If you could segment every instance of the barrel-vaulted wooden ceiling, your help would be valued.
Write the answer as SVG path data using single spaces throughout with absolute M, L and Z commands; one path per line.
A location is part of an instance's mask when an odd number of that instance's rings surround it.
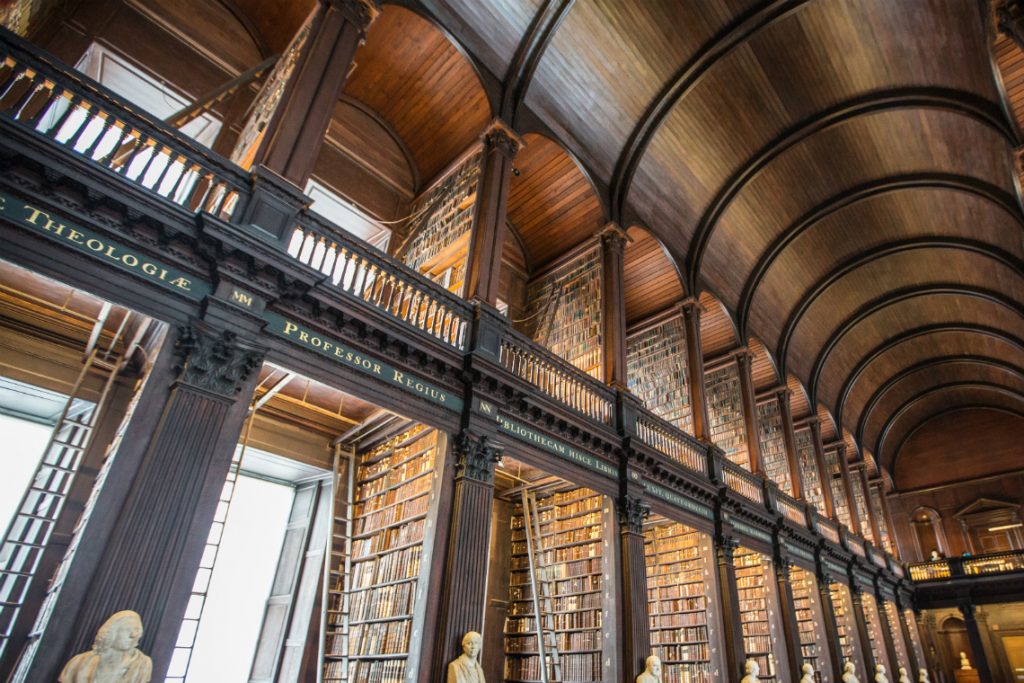
M 360 50 L 344 96 L 373 111 L 399 142 L 410 168 L 401 173 L 410 194 L 428 183 L 498 115 L 527 138 L 512 183 L 509 217 L 529 267 L 538 269 L 612 220 L 628 230 L 626 294 L 628 322 L 637 322 L 691 295 L 707 302 L 708 354 L 745 344 L 754 352 L 761 384 L 789 384 L 802 411 L 835 416 L 834 434 L 848 433 L 890 470 L 902 442 L 928 419 L 958 408 L 982 406 L 1024 414 L 1024 225 L 1014 163 L 1024 102 L 1024 54 L 995 28 L 994 7 L 984 0 L 401 0 L 384 6 Z M 263 52 L 281 50 L 313 2 L 220 0 L 244 19 Z

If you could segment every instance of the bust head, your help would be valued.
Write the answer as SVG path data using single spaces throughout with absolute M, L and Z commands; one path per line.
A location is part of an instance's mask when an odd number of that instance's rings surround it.
M 465 634 L 462 640 L 463 653 L 471 659 L 477 659 L 482 645 L 482 636 L 478 633 L 474 631 L 470 631 Z
M 649 674 L 660 680 L 662 664 L 660 658 L 655 655 L 649 655 L 645 661 L 645 673 Z
M 886 667 L 883 665 L 879 664 L 876 668 L 877 673 L 879 673 L 884 675 L 886 672 Z
M 744 666 L 744 670 L 745 674 L 756 677 L 759 673 L 759 666 L 756 660 L 750 659 L 746 659 Z
M 98 629 L 93 647 L 99 653 L 114 651 L 128 652 L 136 648 L 143 634 L 143 628 L 140 616 L 134 611 L 126 610 L 114 614 Z
M 805 662 L 801 668 L 802 673 L 806 675 L 813 675 L 814 671 L 811 664 Z
M 843 669 L 844 673 L 853 674 L 855 670 L 855 666 L 853 662 L 848 660 L 845 664 Z

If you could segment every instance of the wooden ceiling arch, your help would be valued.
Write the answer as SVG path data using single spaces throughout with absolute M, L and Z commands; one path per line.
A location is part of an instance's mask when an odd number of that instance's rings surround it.
M 684 299 L 683 278 L 676 268 L 676 264 L 659 239 L 643 226 L 637 225 L 628 228 L 626 232 L 628 238 L 624 253 L 624 280 L 623 285 L 627 328 L 664 311 L 677 304 Z
M 871 395 L 860 414 L 854 434 L 859 442 L 864 443 L 876 409 L 881 407 L 881 403 L 891 394 L 897 401 L 901 391 L 907 391 L 906 385 L 910 385 L 911 392 L 915 381 L 920 385 L 932 385 L 945 384 L 966 377 L 974 381 L 987 376 L 1000 377 L 1015 381 L 1018 388 L 1024 396 L 1024 369 L 1012 362 L 988 356 L 959 354 L 926 359 L 903 369 L 883 382 Z M 976 372 L 983 367 L 986 372 Z
M 740 345 L 740 339 L 733 317 L 721 300 L 709 291 L 704 291 L 698 296 L 698 301 L 703 311 L 700 318 L 700 334 L 703 354 L 707 359 L 732 350 Z
M 933 387 L 907 400 L 886 422 L 878 437 L 876 451 L 883 466 L 893 472 L 893 457 L 913 428 L 942 411 L 958 408 L 977 407 L 1001 408 L 1019 412 L 1024 411 L 1024 396 L 998 384 L 983 382 L 957 382 Z M 900 421 L 906 424 L 902 429 L 898 429 Z

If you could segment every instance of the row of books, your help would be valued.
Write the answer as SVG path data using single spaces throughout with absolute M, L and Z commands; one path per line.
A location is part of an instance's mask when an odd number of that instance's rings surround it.
M 556 633 L 555 640 L 559 652 L 584 651 L 599 650 L 601 646 L 601 633 L 596 631 L 583 631 L 579 632 Z M 538 653 L 536 635 L 534 634 L 525 636 L 510 636 L 505 639 L 506 651 L 510 653 Z
M 325 681 L 342 680 L 346 679 L 352 683 L 405 683 L 406 664 L 405 660 L 388 660 L 386 661 L 360 661 L 352 662 L 346 666 L 346 662 L 338 661 L 331 661 L 326 664 L 324 677 Z
M 699 606 L 695 610 L 691 611 L 662 614 L 652 613 L 651 618 L 652 630 L 690 626 L 703 625 L 707 623 L 707 614 L 704 604 L 704 600 L 700 599 Z
M 652 631 L 651 636 L 652 643 L 662 644 L 667 643 L 699 643 L 708 641 L 708 633 L 706 625 L 692 627 L 660 630 Z
M 769 400 L 757 405 L 757 421 L 761 461 L 765 476 L 774 482 L 787 494 L 792 494 L 789 467 L 785 446 L 782 417 L 778 400 L 774 397 Z
M 704 570 L 699 562 L 695 563 L 690 560 L 657 565 L 649 568 L 647 578 L 648 589 L 661 588 L 668 590 L 677 585 L 703 581 Z
M 764 556 L 747 548 L 740 547 L 734 554 L 734 565 L 737 577 L 740 617 L 745 655 L 759 662 L 761 680 L 775 680 L 776 675 L 771 624 L 769 618 L 770 583 L 767 575 L 769 567 Z
M 599 557 L 601 546 L 599 542 L 542 550 L 538 553 L 541 557 L 544 564 L 549 565 Z M 525 542 L 512 543 L 512 552 L 521 554 L 525 561 L 514 562 L 512 569 L 528 568 L 527 546 Z M 565 541 L 570 543 L 575 541 Z
M 552 582 L 554 588 L 552 594 L 556 596 L 577 594 L 587 592 L 599 591 L 601 586 L 601 577 L 597 572 L 589 575 L 559 580 Z M 514 602 L 532 598 L 532 592 L 530 588 L 530 584 L 526 582 L 517 584 L 510 587 L 510 600 Z
M 598 608 L 551 614 L 545 615 L 546 623 L 552 625 L 554 629 L 561 631 L 575 629 L 600 629 L 602 625 L 602 610 Z M 506 620 L 507 624 L 506 631 L 512 633 L 524 633 L 536 631 L 536 623 L 533 617 L 514 617 L 510 616 Z
M 408 650 L 411 620 L 405 619 L 395 621 L 372 623 L 356 624 L 351 626 L 349 635 L 350 655 L 366 656 L 379 655 L 405 654 Z
M 546 519 L 542 517 L 538 522 L 543 525 L 549 525 L 554 521 L 563 522 L 556 527 L 547 526 L 556 530 L 541 534 L 542 544 L 555 545 L 581 539 L 561 540 L 563 534 L 584 530 L 588 530 L 595 525 L 601 525 L 601 511 L 585 512 L 577 515 L 556 517 L 552 514 Z M 512 530 L 512 541 L 524 541 L 526 537 L 526 530 L 522 528 Z
M 416 542 L 422 541 L 426 525 L 426 519 L 418 519 L 411 522 L 383 529 L 370 538 L 365 538 L 353 541 L 352 546 L 352 557 L 356 560 L 378 552 L 384 552 L 392 548 L 403 546 Z
M 429 490 L 430 479 L 426 476 L 400 488 L 399 490 L 423 480 L 424 484 L 409 491 L 418 497 L 412 498 L 399 496 L 401 502 L 391 505 L 356 518 L 353 533 L 357 536 L 377 531 L 407 519 L 425 514 L 429 506 L 429 497 L 424 493 Z
M 804 489 L 804 498 L 821 514 L 825 515 L 824 501 L 821 480 L 818 470 L 812 432 L 808 429 L 795 431 L 795 443 Z
M 412 613 L 415 596 L 414 584 L 410 582 L 402 582 L 378 587 L 372 590 L 363 591 L 353 594 L 350 606 L 350 620 L 355 621 L 361 621 L 406 616 Z
M 559 655 L 561 678 L 556 678 L 553 666 L 549 661 L 548 680 L 557 680 L 576 683 L 600 682 L 604 680 L 602 676 L 602 656 L 596 652 L 589 654 L 569 654 Z M 505 657 L 505 679 L 512 681 L 539 681 L 541 677 L 541 670 L 542 664 L 539 656 Z
M 816 581 L 810 572 L 799 567 L 794 567 L 790 574 L 790 584 L 792 589 L 799 640 L 801 644 L 801 655 L 804 661 L 810 663 L 817 673 L 819 666 L 817 662 L 819 655 L 819 647 L 817 641 L 819 629 L 819 621 L 817 605 L 817 586 Z
M 707 643 L 691 643 L 685 644 L 658 645 L 654 650 L 660 653 L 659 656 L 664 662 L 692 662 L 709 661 L 710 657 L 710 649 Z
M 386 583 L 418 576 L 422 555 L 422 546 L 413 546 L 399 551 L 387 553 L 377 557 L 355 563 L 353 567 L 352 582 L 353 590 L 365 589 L 377 584 Z
M 410 491 L 409 487 L 423 486 L 421 481 L 412 479 L 430 470 L 431 459 L 419 457 L 362 484 L 357 488 L 355 514 L 358 515 L 369 512 L 415 494 L 415 490 Z M 400 485 L 404 485 L 405 492 L 398 491 L 391 493 L 390 497 L 383 497 L 379 500 L 374 500 L 379 494 Z
M 692 413 L 689 394 L 685 326 L 682 317 L 676 317 L 648 330 L 630 336 L 627 340 L 627 376 L 629 389 L 644 401 L 645 407 L 682 430 L 692 433 Z
M 711 440 L 725 451 L 726 455 L 732 462 L 749 469 L 749 462 L 746 445 L 746 435 L 739 376 L 737 366 L 733 363 L 729 363 L 722 367 L 707 373 L 705 377 L 705 388 Z
M 709 662 L 688 662 L 686 663 L 673 663 L 663 664 L 662 671 L 662 683 L 712 683 L 721 680 L 718 669 Z

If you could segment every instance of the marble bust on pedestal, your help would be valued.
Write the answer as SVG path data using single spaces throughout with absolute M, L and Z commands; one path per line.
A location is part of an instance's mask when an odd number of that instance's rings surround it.
M 482 636 L 473 630 L 465 634 L 462 640 L 463 654 L 449 664 L 447 672 L 447 683 L 485 683 L 484 673 L 478 659 L 482 644 Z
M 815 683 L 813 666 L 811 664 L 806 662 L 801 666 L 802 676 L 799 683 Z
M 645 662 L 646 668 L 636 679 L 636 683 L 661 683 L 661 668 L 662 666 L 660 658 L 654 655 L 650 655 Z
M 759 665 L 755 660 L 749 659 L 745 661 L 744 668 L 745 676 L 741 679 L 741 683 L 759 683 Z
M 844 666 L 841 679 L 843 683 L 860 683 L 855 673 L 855 664 L 851 661 L 847 661 Z
M 959 652 L 960 662 L 960 666 L 961 670 L 968 670 L 972 668 L 967 657 L 965 652 Z
M 874 679 L 875 683 L 889 683 L 886 673 L 886 667 L 880 664 L 876 666 L 876 673 Z
M 57 680 L 61 683 L 149 683 L 152 673 L 152 663 L 149 657 L 136 649 L 144 631 L 140 616 L 133 611 L 127 610 L 113 614 L 97 631 L 92 650 L 76 655 L 65 666 Z
M 898 679 L 899 683 L 912 683 L 910 679 L 907 670 L 903 667 L 898 668 Z

